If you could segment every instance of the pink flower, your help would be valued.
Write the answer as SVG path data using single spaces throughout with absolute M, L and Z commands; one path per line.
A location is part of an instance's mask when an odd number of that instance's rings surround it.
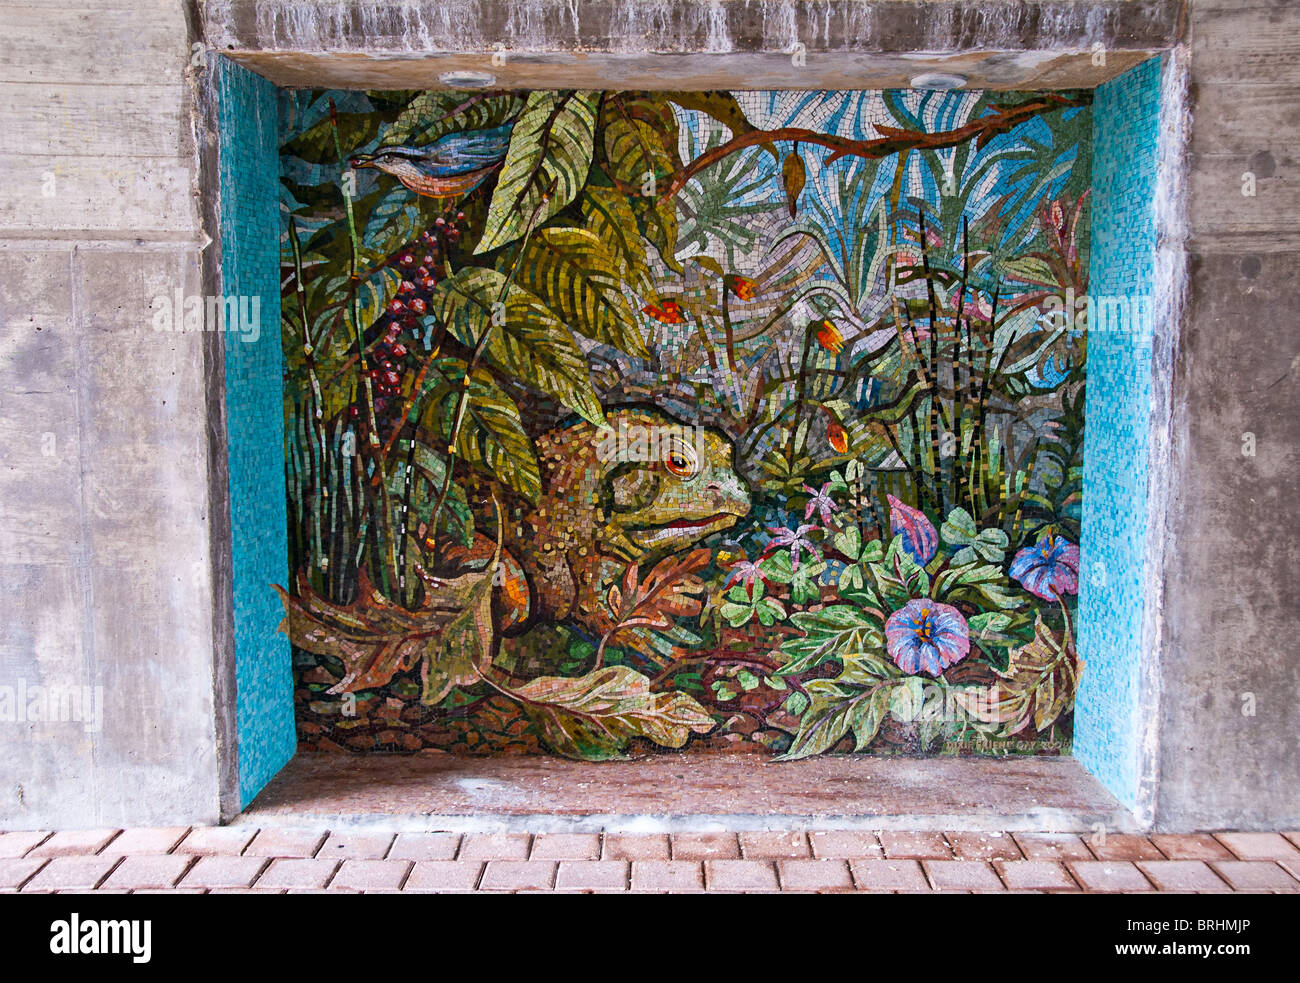
M 890 509 L 890 533 L 903 536 L 903 547 L 921 566 L 927 563 L 934 557 L 938 547 L 938 534 L 930 520 L 918 509 L 906 505 L 890 494 L 887 498 Z

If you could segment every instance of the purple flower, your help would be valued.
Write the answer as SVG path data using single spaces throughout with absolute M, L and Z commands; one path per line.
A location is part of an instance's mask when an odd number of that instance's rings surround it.
M 966 620 L 956 608 L 927 599 L 913 599 L 892 614 L 886 622 L 885 630 L 888 653 L 899 668 L 909 675 L 923 671 L 937 677 L 948 667 L 965 658 L 970 650 L 969 632 Z
M 805 519 L 810 520 L 815 511 L 819 513 L 823 525 L 828 525 L 833 512 L 838 511 L 839 506 L 832 500 L 829 494 L 831 483 L 826 482 L 818 492 L 805 484 L 802 488 L 812 496 L 807 503 L 805 513 Z
M 1041 598 L 1052 601 L 1064 594 L 1078 593 L 1079 548 L 1061 537 L 1047 536 L 1034 547 L 1024 547 L 1017 552 L 1010 567 L 1010 574 L 1029 592 Z
M 791 554 L 791 563 L 792 569 L 798 570 L 800 553 L 805 548 L 815 555 L 820 561 L 821 555 L 814 544 L 807 538 L 807 534 L 819 527 L 811 524 L 799 525 L 796 530 L 769 527 L 768 532 L 774 537 L 768 547 L 789 547 Z
M 922 567 L 933 558 L 938 549 L 938 535 L 936 529 L 922 511 L 906 505 L 890 494 L 887 498 L 890 509 L 890 526 L 892 534 L 903 536 L 903 547 Z
M 761 577 L 760 562 L 746 559 L 737 561 L 730 566 L 728 577 L 724 585 L 726 587 L 738 580 L 747 588 L 752 588 L 753 581 Z

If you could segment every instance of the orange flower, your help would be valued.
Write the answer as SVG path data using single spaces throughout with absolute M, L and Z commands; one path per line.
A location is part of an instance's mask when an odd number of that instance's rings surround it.
M 670 324 L 680 324 L 685 323 L 685 318 L 678 304 L 673 301 L 665 301 L 660 305 L 649 304 L 642 308 L 643 312 L 661 323 Z
M 738 298 L 745 301 L 752 300 L 755 294 L 755 281 L 749 278 L 738 275 L 730 275 L 725 278 L 725 285 Z
M 816 338 L 821 346 L 833 354 L 839 354 L 843 348 L 843 338 L 837 327 L 829 320 L 823 320 L 818 327 Z
M 828 424 L 828 435 L 829 443 L 836 452 L 842 454 L 847 452 L 849 447 L 848 435 L 845 429 L 839 424 L 833 421 Z

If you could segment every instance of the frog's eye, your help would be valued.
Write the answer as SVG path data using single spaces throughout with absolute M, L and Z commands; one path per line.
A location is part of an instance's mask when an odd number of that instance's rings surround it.
M 664 463 L 671 474 L 684 479 L 693 477 L 699 472 L 699 461 L 694 448 L 688 443 L 678 440 L 672 440 L 666 450 L 664 456 Z

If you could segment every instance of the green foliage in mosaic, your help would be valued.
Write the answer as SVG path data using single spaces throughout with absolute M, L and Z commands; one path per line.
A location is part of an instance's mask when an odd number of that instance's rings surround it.
M 532 216 L 541 221 L 551 218 L 576 198 L 585 184 L 591 163 L 599 101 L 598 93 L 566 91 L 538 91 L 530 94 L 523 111 L 513 127 L 510 144 L 490 206 L 483 235 L 474 250 L 477 255 L 488 252 L 522 237 Z

